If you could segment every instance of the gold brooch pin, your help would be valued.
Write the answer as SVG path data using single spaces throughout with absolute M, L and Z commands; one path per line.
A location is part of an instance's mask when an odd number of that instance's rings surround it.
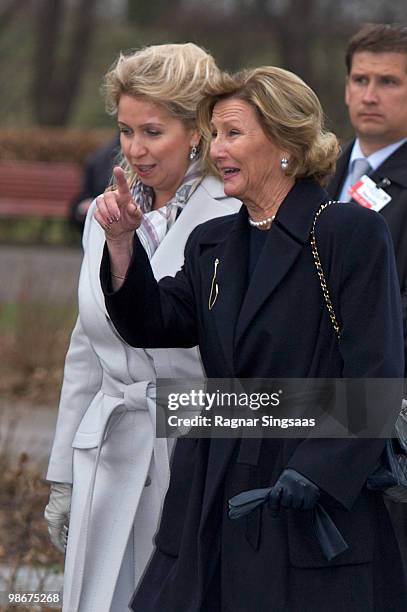
M 212 281 L 210 294 L 208 302 L 208 306 L 209 310 L 212 310 L 217 298 L 219 290 L 218 285 L 218 283 L 215 283 L 216 279 L 217 272 L 217 268 L 219 264 L 219 260 L 217 257 L 214 262 L 214 271 Z

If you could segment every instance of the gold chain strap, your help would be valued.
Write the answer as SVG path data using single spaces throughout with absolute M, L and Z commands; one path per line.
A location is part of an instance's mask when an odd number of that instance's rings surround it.
M 321 262 L 316 243 L 315 230 L 316 224 L 321 213 L 330 205 L 339 202 L 330 200 L 321 205 L 314 217 L 310 238 L 311 248 L 317 273 L 319 278 L 322 291 L 326 305 L 333 327 L 339 340 L 340 337 L 340 328 L 335 313 L 329 292 Z

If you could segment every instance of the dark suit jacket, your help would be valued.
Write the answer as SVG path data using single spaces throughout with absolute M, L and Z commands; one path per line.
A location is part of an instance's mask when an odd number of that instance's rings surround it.
M 82 185 L 80 191 L 72 200 L 70 204 L 70 211 L 69 220 L 74 226 L 83 231 L 85 219 L 78 217 L 78 208 L 82 201 L 86 199 L 93 199 L 104 192 L 112 176 L 112 171 L 114 166 L 117 162 L 120 151 L 120 137 L 118 133 L 114 138 L 91 154 L 86 160 L 83 174 Z
M 383 448 L 383 440 L 264 439 L 260 440 L 181 440 L 177 442 L 155 555 L 133 603 L 133 609 L 142 612 L 255 611 L 295 612 L 299 610 L 403 610 L 407 604 L 399 554 L 381 496 L 366 489 L 364 485 Z M 207 222 L 192 232 L 186 248 L 184 269 L 173 279 L 168 277 L 156 284 L 143 248 L 136 239 L 133 260 L 124 285 L 111 294 L 108 256 L 105 252 L 101 275 L 108 310 L 120 334 L 132 345 L 145 347 L 192 346 L 198 343 L 208 377 L 400 377 L 404 373 L 400 299 L 390 234 L 381 216 L 354 204 L 333 205 L 321 215 L 317 228 L 317 241 L 342 333 L 339 344 L 325 307 L 309 244 L 309 236 L 314 214 L 328 194 L 312 181 L 299 180 L 280 207 L 247 288 L 248 228 L 246 207 L 235 215 Z M 324 503 L 350 547 L 330 563 L 323 557 L 314 533 L 312 511 L 284 511 L 274 520 L 263 506 L 244 519 L 232 521 L 227 518 L 227 499 L 239 491 L 272 485 L 285 467 L 293 467 L 318 485 L 324 493 Z M 218 297 L 211 311 L 207 305 L 217 258 Z
M 385 177 L 392 182 L 385 190 L 392 198 L 391 202 L 379 212 L 386 220 L 391 233 L 394 245 L 398 275 L 402 298 L 406 364 L 407 364 L 407 142 L 389 157 L 370 176 L 376 182 Z M 332 199 L 337 199 L 339 195 L 344 181 L 346 177 L 349 160 L 353 145 L 353 141 L 346 145 L 338 161 L 336 172 L 328 185 L 327 190 Z

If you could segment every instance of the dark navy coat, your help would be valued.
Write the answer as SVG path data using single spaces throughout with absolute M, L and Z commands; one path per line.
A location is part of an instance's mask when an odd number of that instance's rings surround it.
M 179 440 L 176 445 L 171 480 L 156 541 L 157 549 L 132 605 L 138 612 L 225 612 L 372 611 L 406 611 L 407 601 L 399 552 L 381 495 L 364 487 L 383 449 L 383 440 L 266 439 L 262 440 Z M 110 269 L 106 252 L 101 273 L 108 311 L 120 334 L 135 347 L 199 346 L 208 377 L 362 377 L 402 377 L 404 364 L 400 298 L 391 239 L 383 217 L 354 204 L 334 204 L 323 212 L 317 226 L 318 247 L 342 333 L 338 343 L 325 307 L 310 248 L 309 237 L 314 214 L 328 195 L 310 179 L 296 182 L 278 212 L 247 288 L 248 234 L 247 211 L 205 223 L 192 232 L 186 248 L 184 269 L 175 277 L 155 282 L 144 250 L 136 239 L 132 263 L 124 285 L 115 293 L 109 292 Z M 298 470 L 321 488 L 323 503 L 350 547 L 329 563 L 323 556 L 312 528 L 312 511 L 284 510 L 274 519 L 264 506 L 237 522 L 227 519 L 227 498 L 244 490 L 272 485 L 286 466 Z M 208 306 L 215 260 L 219 260 L 217 271 L 218 297 L 211 311 Z
M 383 189 L 392 197 L 391 201 L 379 211 L 388 225 L 393 241 L 401 294 L 404 335 L 405 370 L 404 374 L 407 378 L 407 242 L 406 238 L 407 234 L 407 143 L 404 143 L 375 170 L 369 174 L 373 181 L 378 182 L 385 178 L 391 183 Z M 395 503 L 387 500 L 387 506 L 396 529 L 398 541 L 401 548 L 405 566 L 407 569 L 407 508 L 405 504 Z M 335 200 L 341 192 L 343 183 L 347 176 L 348 165 L 354 142 L 354 140 L 345 145 L 337 163 L 336 171 L 327 187 L 328 194 Z

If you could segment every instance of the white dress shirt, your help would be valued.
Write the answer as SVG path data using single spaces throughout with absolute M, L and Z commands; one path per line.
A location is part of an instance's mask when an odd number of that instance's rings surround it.
M 407 141 L 407 137 L 400 140 L 374 152 L 370 155 L 366 157 L 363 153 L 360 147 L 359 139 L 355 140 L 350 157 L 348 166 L 347 175 L 341 190 L 339 200 L 343 202 L 348 202 L 350 198 L 348 191 L 352 183 L 351 179 L 353 170 L 354 162 L 358 159 L 366 159 L 369 163 L 373 172 L 391 155 L 401 146 Z

